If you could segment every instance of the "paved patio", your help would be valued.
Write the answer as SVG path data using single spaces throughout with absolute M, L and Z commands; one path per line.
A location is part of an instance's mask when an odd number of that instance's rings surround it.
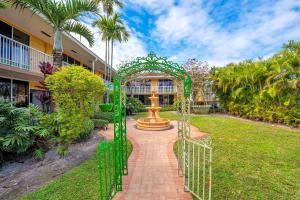
M 123 191 L 118 193 L 114 199 L 127 200 L 187 200 L 192 199 L 192 195 L 190 193 L 184 192 L 183 185 L 183 178 L 178 176 L 177 171 L 177 160 L 173 151 L 173 145 L 177 138 L 177 122 L 173 121 L 172 124 L 175 128 L 164 131 L 145 131 L 137 130 L 134 126 L 136 122 L 132 119 L 127 119 L 127 135 L 133 145 L 133 151 L 129 159 L 129 175 L 123 177 Z M 113 127 L 111 124 L 107 131 L 101 131 L 102 136 L 103 135 L 108 139 L 113 138 Z M 199 132 L 197 128 L 193 127 L 191 130 L 193 139 L 205 136 L 204 133 Z

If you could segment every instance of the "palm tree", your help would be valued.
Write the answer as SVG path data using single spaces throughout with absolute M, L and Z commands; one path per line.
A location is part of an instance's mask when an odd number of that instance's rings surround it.
M 101 16 L 98 20 L 94 22 L 94 26 L 98 27 L 101 33 L 102 37 L 101 39 L 106 42 L 106 57 L 105 55 L 106 61 L 104 62 L 108 63 L 108 65 L 112 67 L 113 63 L 113 51 L 114 41 L 120 41 L 118 42 L 128 41 L 129 36 L 129 32 L 127 31 L 125 26 L 122 20 L 121 19 L 122 15 L 118 14 L 111 14 L 113 15 L 108 17 L 104 16 Z M 111 80 L 111 70 L 109 70 L 108 73 L 109 80 Z M 106 74 L 106 70 L 105 69 L 105 75 L 108 75 Z M 107 96 L 107 101 L 109 100 Z
M 118 14 L 114 14 L 112 17 L 111 33 L 110 37 L 111 45 L 111 59 L 110 64 L 111 68 L 113 66 L 114 42 L 114 41 L 123 42 L 127 42 L 130 36 L 130 35 L 123 22 L 121 19 L 122 15 Z M 109 78 L 111 81 L 111 78 L 112 74 L 110 70 Z
M 121 1 L 117 0 L 95 0 L 102 5 L 103 12 L 105 13 L 106 17 L 107 18 L 114 13 L 114 7 L 122 8 L 123 7 L 123 3 Z M 109 62 L 110 58 L 110 50 L 109 45 L 110 45 L 108 40 L 107 39 L 103 39 L 103 37 L 102 36 L 102 40 L 105 41 L 105 72 L 104 74 L 106 79 L 107 77 L 107 72 L 111 72 L 110 67 L 107 67 L 107 63 Z
M 15 0 L 13 4 L 16 8 L 20 7 L 22 9 L 26 8 L 30 9 L 35 13 L 39 14 L 48 22 L 53 26 L 54 32 L 54 41 L 53 50 L 54 66 L 62 66 L 62 62 L 63 58 L 62 53 L 63 53 L 62 38 L 62 32 L 72 32 L 78 34 L 83 37 L 86 38 L 91 47 L 94 43 L 94 38 L 92 32 L 84 25 L 79 21 L 80 15 L 87 12 L 94 13 L 99 13 L 98 4 L 95 0 L 64 0 L 60 1 L 54 0 Z
M 4 9 L 9 7 L 10 5 L 9 0 L 2 0 L 0 3 L 0 9 Z

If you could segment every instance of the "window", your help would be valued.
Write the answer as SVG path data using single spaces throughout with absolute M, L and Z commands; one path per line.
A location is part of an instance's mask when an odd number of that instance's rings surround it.
M 68 62 L 68 56 L 65 54 L 63 54 L 63 60 L 64 62 Z
M 11 80 L 9 79 L 0 78 L 0 102 L 1 100 L 4 101 L 2 100 L 6 101 L 10 101 L 11 95 Z
M 75 60 L 72 58 L 68 56 L 68 63 L 72 65 L 73 65 Z
M 172 105 L 174 102 L 174 95 L 159 95 L 159 105 Z
M 9 25 L 1 21 L 0 22 L 0 34 L 10 38 L 12 37 L 12 26 Z
M 14 29 L 13 32 L 13 38 L 14 40 L 19 42 L 25 45 L 29 46 L 29 43 L 30 39 L 29 35 L 26 34 L 16 29 Z
M 27 106 L 29 101 L 27 100 L 29 99 L 28 96 L 29 86 L 28 82 L 21 81 L 15 80 L 13 80 L 13 93 L 12 100 L 14 104 L 18 107 Z
M 76 64 L 74 65 L 80 66 L 80 62 L 77 60 L 76 59 L 74 64 Z
M 169 87 L 172 86 L 173 86 L 173 81 L 168 79 L 161 79 L 163 80 L 159 80 L 159 86 L 161 87 L 165 86 L 168 87 L 169 85 Z

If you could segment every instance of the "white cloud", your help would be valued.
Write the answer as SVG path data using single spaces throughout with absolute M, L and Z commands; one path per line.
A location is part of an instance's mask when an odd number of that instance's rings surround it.
M 207 8 L 203 7 L 200 1 L 193 0 L 189 1 L 182 0 L 179 4 L 171 6 L 166 13 L 159 16 L 156 22 L 156 28 L 152 32 L 152 36 L 158 40 L 166 50 L 167 49 L 179 43 L 184 43 L 183 47 L 174 51 L 173 59 L 184 60 L 191 57 L 198 57 L 199 59 L 206 60 L 211 64 L 216 65 L 224 65 L 230 62 L 236 62 L 242 60 L 251 58 L 255 55 L 264 56 L 271 53 L 270 51 L 276 46 L 280 45 L 290 39 L 300 39 L 299 32 L 300 13 L 292 9 L 296 6 L 300 6 L 299 0 L 286 0 L 278 1 L 270 5 L 261 5 L 253 10 L 242 13 L 238 21 L 233 22 L 234 25 L 232 29 L 225 28 L 215 21 L 209 16 Z

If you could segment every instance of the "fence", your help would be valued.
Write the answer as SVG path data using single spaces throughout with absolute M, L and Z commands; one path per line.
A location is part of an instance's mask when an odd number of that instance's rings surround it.
M 98 146 L 98 152 L 97 150 L 98 158 L 98 165 L 100 180 L 100 200 L 105 200 L 112 199 L 116 193 L 117 191 L 115 187 L 115 180 L 114 173 L 115 175 L 114 148 L 114 141 L 101 141 Z
M 177 145 L 177 151 L 176 153 L 178 157 L 179 174 L 184 177 L 184 186 L 185 190 L 192 193 L 195 198 L 202 200 L 210 200 L 211 198 L 212 171 L 212 147 L 210 139 L 206 138 L 207 139 L 196 140 L 188 139 L 184 139 L 178 140 Z

